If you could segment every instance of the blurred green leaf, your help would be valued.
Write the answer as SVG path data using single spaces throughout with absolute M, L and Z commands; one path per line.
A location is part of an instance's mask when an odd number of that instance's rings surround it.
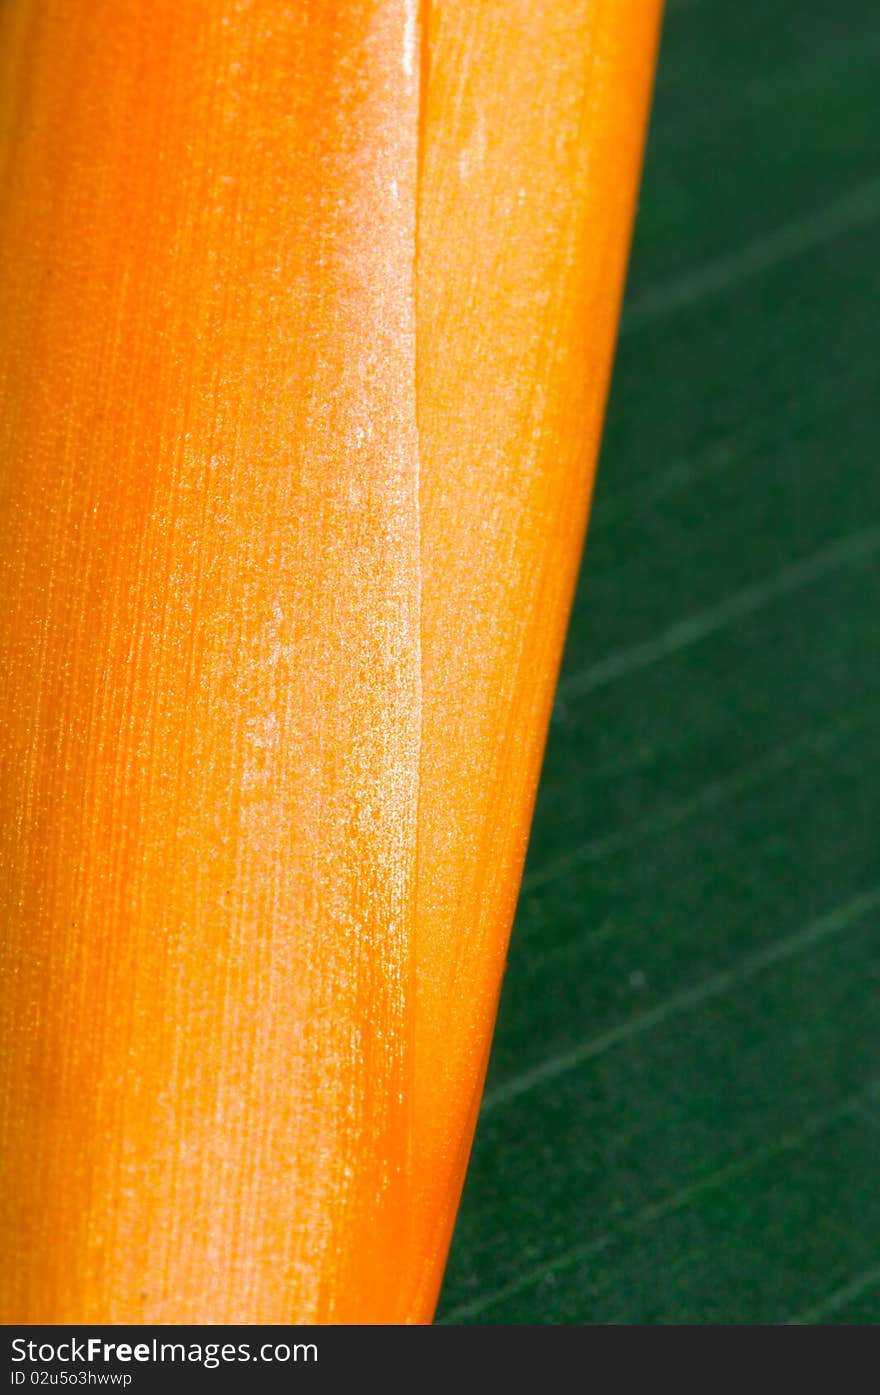
M 551 734 L 484 1105 L 437 1320 L 449 1322 L 532 1323 L 875 1322 L 880 1320 L 880 745 L 880 355 L 880 148 L 877 137 L 880 13 L 872 0 L 669 1 L 638 224 L 594 511 Z

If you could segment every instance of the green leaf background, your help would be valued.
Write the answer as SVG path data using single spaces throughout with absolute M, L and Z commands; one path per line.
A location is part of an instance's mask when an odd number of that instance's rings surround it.
M 437 1320 L 464 1323 L 873 1323 L 880 1319 L 880 413 L 880 13 L 874 0 L 669 0 L 631 268 L 591 526 L 551 732 L 485 1098 Z

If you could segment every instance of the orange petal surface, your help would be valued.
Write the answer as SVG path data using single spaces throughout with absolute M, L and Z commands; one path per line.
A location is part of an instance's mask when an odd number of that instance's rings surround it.
M 349 0 L 344 4 L 233 0 L 10 0 L 0 11 L 0 947 L 0 1315 L 5 1322 L 427 1322 L 432 1316 L 476 1115 L 558 661 L 585 524 L 639 169 L 658 18 L 656 0 L 485 1 Z
M 405 1248 L 408 1223 L 413 869 L 419 722 L 419 575 L 413 295 L 418 69 L 412 13 L 393 0 L 350 0 L 344 5 L 158 0 L 49 0 L 4 8 L 15 58 L 0 200 L 0 657 L 0 910 L 3 933 L 0 1235 L 2 1314 L 7 1322 L 363 1321 L 404 1316 L 384 1276 L 388 1254 Z
M 423 698 L 417 905 L 416 1145 L 422 1191 L 419 1220 L 428 1227 L 420 1292 L 427 1309 L 436 1293 L 459 1195 L 481 1091 L 561 651 L 584 534 L 614 345 L 652 82 L 660 14 L 659 0 L 572 0 L 543 6 L 530 0 L 444 0 L 430 8 L 420 188 L 417 317 L 418 409 L 421 451 Z

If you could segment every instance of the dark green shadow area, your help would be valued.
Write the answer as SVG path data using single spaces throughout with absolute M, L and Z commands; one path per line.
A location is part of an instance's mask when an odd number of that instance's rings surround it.
M 875 1323 L 880 1321 L 880 863 L 880 149 L 877 138 L 880 14 L 874 1 L 669 0 L 638 222 L 591 527 L 551 732 L 484 1104 L 440 1306 L 441 1323 Z

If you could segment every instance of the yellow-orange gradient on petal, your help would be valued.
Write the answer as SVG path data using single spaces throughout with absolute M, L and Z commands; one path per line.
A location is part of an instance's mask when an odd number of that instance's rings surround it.
M 0 1154 L 0 1319 L 8 1323 L 426 1322 L 431 1319 L 470 1143 L 558 658 L 583 531 L 639 165 L 658 15 L 656 3 L 358 0 L 291 5 L 280 0 L 7 0 L 0 9 Z
M 658 0 L 575 0 L 546 4 L 525 0 L 441 0 L 430 7 L 418 224 L 417 361 L 421 473 L 423 709 L 419 807 L 415 1117 L 419 1223 L 427 1226 L 420 1300 L 428 1307 L 439 1284 L 478 1107 L 564 635 L 582 546 L 615 339 L 652 83 L 660 14 Z

